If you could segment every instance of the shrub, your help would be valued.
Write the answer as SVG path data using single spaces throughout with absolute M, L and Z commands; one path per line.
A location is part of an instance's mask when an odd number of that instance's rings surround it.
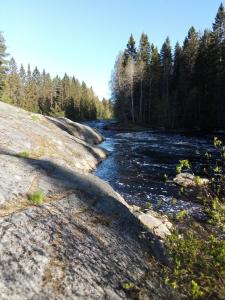
M 200 185 L 200 177 L 196 175 L 195 179 L 198 190 L 195 200 L 202 204 L 203 209 L 208 217 L 206 223 L 195 225 L 197 223 L 188 216 L 188 220 L 183 220 L 187 215 L 185 210 L 178 213 L 176 220 L 178 223 L 177 229 L 165 241 L 166 248 L 170 262 L 170 267 L 165 267 L 166 283 L 183 294 L 190 299 L 225 299 L 225 205 L 225 148 L 222 142 L 218 138 L 214 138 L 214 145 L 216 150 L 211 154 L 207 152 L 205 156 L 207 162 L 204 167 L 203 172 L 209 179 L 209 184 L 204 185 Z M 189 169 L 190 165 L 188 161 L 182 159 L 177 166 L 177 173 L 181 172 L 183 168 Z M 189 223 L 184 224 L 185 221 Z
M 204 297 L 204 299 L 224 299 L 225 295 L 225 241 L 218 238 L 213 235 L 209 235 L 207 238 L 203 238 L 191 230 L 190 232 L 186 232 L 181 235 L 176 231 L 168 237 L 166 242 L 168 254 L 171 261 L 172 267 L 166 269 L 167 279 L 167 283 L 177 289 L 190 298 L 199 298 Z

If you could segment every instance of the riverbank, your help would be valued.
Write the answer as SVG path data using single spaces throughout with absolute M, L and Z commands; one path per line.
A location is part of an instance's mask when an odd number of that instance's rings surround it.
M 166 128 L 162 127 L 156 128 L 151 127 L 149 124 L 141 123 L 136 123 L 136 124 L 128 122 L 125 123 L 114 120 L 114 121 L 109 122 L 109 124 L 104 127 L 105 130 L 109 130 L 121 132 L 132 132 L 145 131 L 149 131 L 161 133 L 176 134 L 188 134 L 197 136 L 200 135 L 200 136 L 205 135 L 220 135 L 224 136 L 225 134 L 225 130 L 221 129 L 209 129 L 211 130 L 196 128 L 174 128 L 176 129 Z
M 167 236 L 166 243 L 167 255 L 171 263 L 169 267 L 163 269 L 162 276 L 167 284 L 184 295 L 184 298 L 193 299 L 224 299 L 225 294 L 224 283 L 225 261 L 224 250 L 225 244 L 224 226 L 225 220 L 224 211 L 225 161 L 223 141 L 211 135 L 207 135 L 188 133 L 174 133 L 140 130 L 118 130 L 105 130 L 108 140 L 102 144 L 111 150 L 111 156 L 98 167 L 96 173 L 111 183 L 116 190 L 120 192 L 129 203 L 140 203 L 144 210 L 160 211 L 170 216 L 174 229 L 171 235 Z M 154 176 L 158 170 L 160 176 L 154 180 Z M 154 189 L 156 181 L 158 189 Z M 175 185 L 177 190 L 171 189 Z M 183 298 L 180 294 L 178 299 Z M 110 170 L 109 174 L 106 170 Z
M 0 232 L 1 242 L 0 253 L 1 257 L 0 270 L 0 291 L 2 299 L 30 299 L 34 298 L 63 299 L 94 299 L 129 299 L 133 297 L 140 298 L 166 299 L 168 294 L 174 295 L 170 289 L 160 283 L 160 268 L 155 259 L 151 256 L 153 249 L 159 249 L 154 253 L 159 256 L 160 250 L 158 240 L 153 233 L 142 226 L 150 219 L 157 221 L 151 215 L 142 220 L 143 213 L 134 211 L 110 185 L 90 173 L 107 155 L 107 151 L 96 146 L 104 138 L 89 127 L 75 123 L 63 118 L 47 118 L 37 114 L 33 114 L 7 104 L 0 102 L 0 174 L 1 178 L 0 187 Z M 144 231 L 147 239 L 143 239 L 139 236 Z

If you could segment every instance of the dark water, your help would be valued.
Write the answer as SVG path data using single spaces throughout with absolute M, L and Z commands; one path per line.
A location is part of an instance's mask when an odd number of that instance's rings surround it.
M 152 131 L 132 132 L 120 132 L 103 129 L 108 121 L 96 121 L 94 122 L 88 122 L 88 125 L 98 129 L 104 135 L 106 139 L 100 146 L 108 150 L 110 153 L 109 157 L 98 166 L 95 175 L 110 183 L 111 186 L 122 195 L 129 204 L 134 204 L 141 206 L 151 203 L 154 209 L 167 213 L 176 213 L 181 210 L 186 209 L 193 215 L 199 213 L 199 207 L 196 203 L 181 200 L 175 201 L 173 198 L 177 196 L 178 190 L 177 186 L 171 182 L 164 184 L 162 175 L 166 174 L 172 179 L 176 174 L 176 166 L 181 159 L 188 159 L 191 163 L 194 169 L 198 168 L 204 161 L 203 158 L 206 151 L 213 150 L 212 143 L 213 136 L 199 136 L 188 134 L 177 134 Z

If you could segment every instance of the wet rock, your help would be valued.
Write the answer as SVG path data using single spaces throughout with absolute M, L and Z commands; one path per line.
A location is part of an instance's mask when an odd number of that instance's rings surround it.
M 183 187 L 194 187 L 198 186 L 207 185 L 209 182 L 209 180 L 205 178 L 203 178 L 197 177 L 197 178 L 193 175 L 189 173 L 181 173 L 177 175 L 176 176 L 173 180 L 177 185 L 179 185 Z

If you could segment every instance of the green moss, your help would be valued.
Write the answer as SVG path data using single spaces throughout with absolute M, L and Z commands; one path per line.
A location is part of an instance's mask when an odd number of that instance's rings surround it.
M 31 203 L 35 205 L 39 205 L 42 204 L 45 196 L 43 192 L 44 191 L 39 190 L 31 194 L 28 194 L 28 199 Z

